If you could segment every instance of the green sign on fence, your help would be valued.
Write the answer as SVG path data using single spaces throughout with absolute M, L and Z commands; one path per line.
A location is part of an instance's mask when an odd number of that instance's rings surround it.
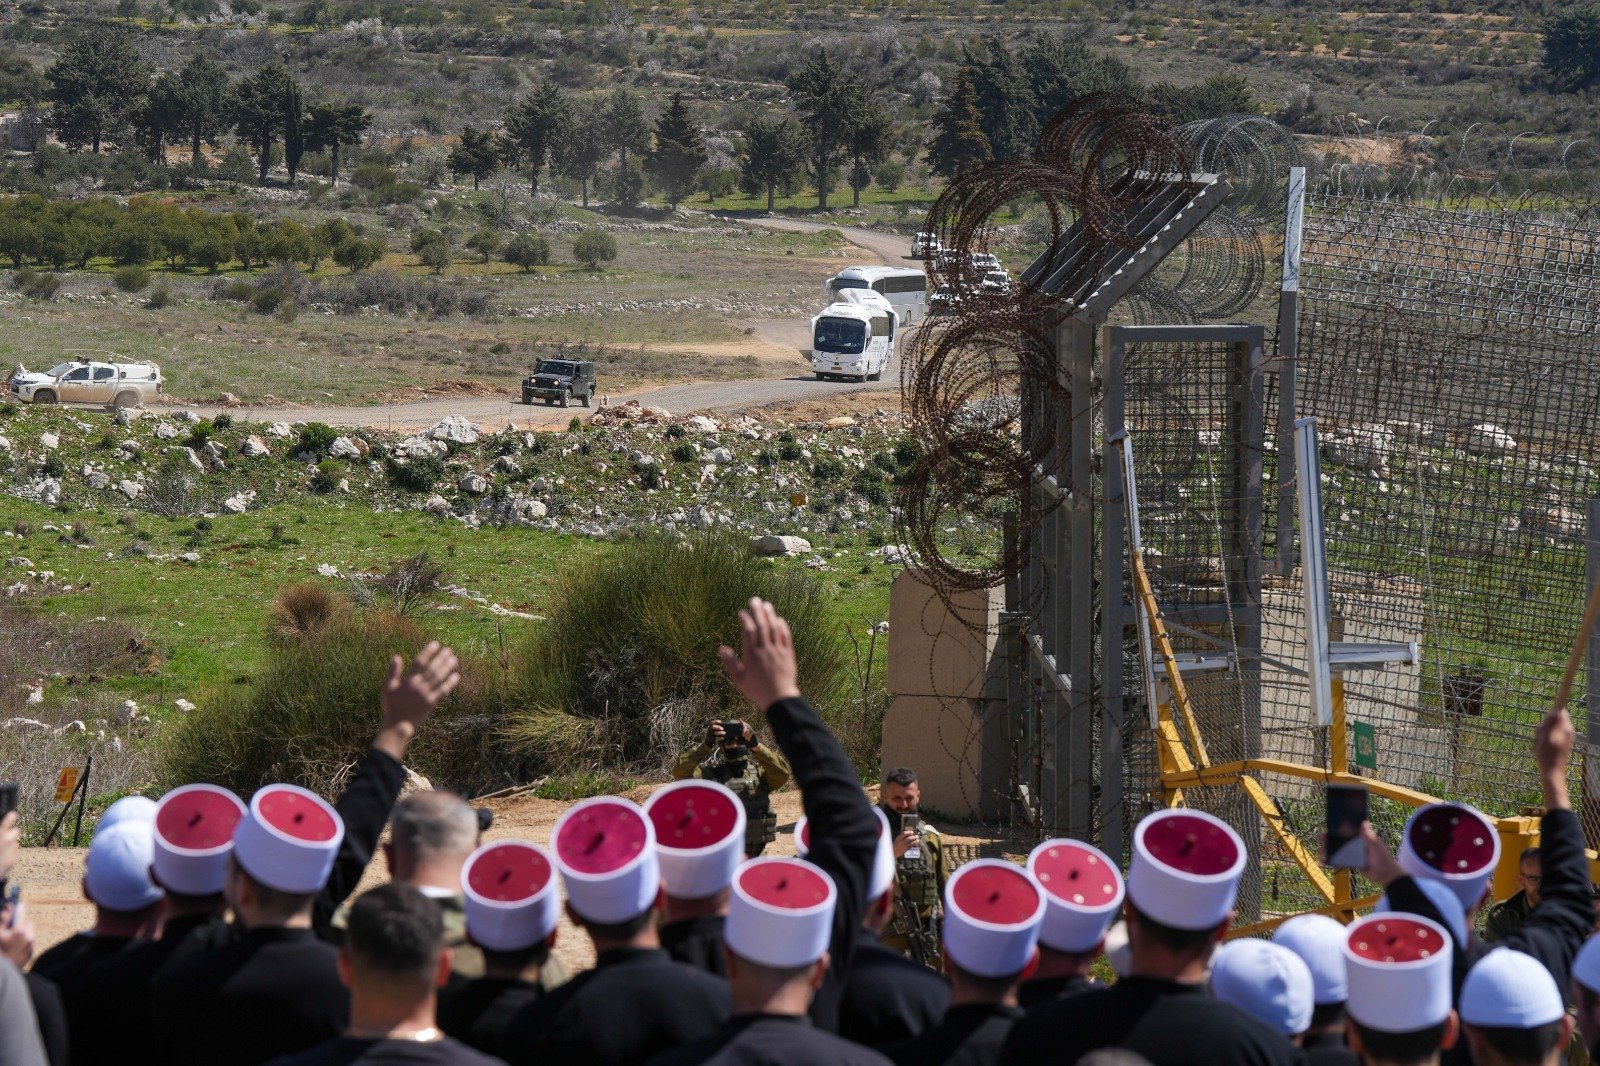
M 1354 760 L 1355 766 L 1376 772 L 1377 768 L 1377 753 L 1375 728 L 1369 723 L 1355 721 L 1352 723 L 1355 749 Z

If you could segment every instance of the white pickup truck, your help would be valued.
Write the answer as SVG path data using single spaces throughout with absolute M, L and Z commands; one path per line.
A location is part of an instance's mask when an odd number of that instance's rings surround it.
M 44 372 L 30 372 L 19 365 L 8 382 L 8 392 L 24 402 L 50 404 L 61 402 L 97 403 L 115 407 L 137 407 L 156 399 L 162 391 L 163 381 L 159 365 L 152 363 L 113 363 L 75 361 L 62 363 Z

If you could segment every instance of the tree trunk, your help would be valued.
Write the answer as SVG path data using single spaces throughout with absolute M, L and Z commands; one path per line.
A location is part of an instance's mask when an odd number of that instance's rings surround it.
M 473 176 L 474 186 L 473 184 L 474 191 L 479 191 L 479 182 L 480 180 L 478 175 L 475 171 L 472 176 Z
M 191 128 L 191 166 L 198 167 L 201 161 L 202 128 L 199 122 L 194 122 Z
M 272 138 L 266 137 L 258 144 L 259 152 L 258 185 L 264 186 L 266 183 L 268 167 L 270 159 L 270 151 L 273 144 Z
M 853 196 L 853 208 L 859 208 L 861 199 L 861 189 L 857 180 L 857 176 L 862 169 L 862 163 L 858 158 L 852 161 L 852 166 L 850 180 Z
M 770 215 L 775 209 L 775 200 L 776 182 L 770 180 L 767 184 L 767 211 Z
M 100 154 L 101 137 L 98 128 L 92 136 L 92 154 Z
M 338 180 L 339 158 L 339 141 L 335 139 L 330 148 L 330 180 L 332 187 L 337 188 Z
M 828 161 L 830 157 L 828 139 L 824 135 L 819 137 L 818 146 L 817 167 L 818 209 L 824 211 L 828 208 L 827 200 L 830 182 L 828 168 Z
M 587 174 L 580 177 L 582 207 L 587 210 L 589 206 L 589 180 Z
M 538 191 L 538 180 L 539 166 L 536 162 L 530 169 L 530 195 L 536 198 Z

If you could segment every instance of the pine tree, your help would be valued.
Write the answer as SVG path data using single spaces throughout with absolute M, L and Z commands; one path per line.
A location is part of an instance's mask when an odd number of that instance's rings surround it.
M 283 64 L 275 61 L 263 67 L 241 83 L 235 95 L 234 119 L 238 133 L 256 155 L 258 163 L 258 184 L 265 184 L 272 151 L 284 129 L 285 99 L 291 94 L 292 76 Z
M 284 159 L 290 186 L 295 184 L 300 162 L 306 149 L 304 130 L 304 107 L 299 82 L 290 75 L 285 85 L 282 101 L 285 150 Z
M 151 161 L 158 164 L 164 163 L 168 136 L 174 134 L 181 135 L 185 128 L 185 106 L 180 77 L 176 72 L 168 71 L 157 77 L 151 86 L 133 120 L 139 139 Z
M 608 100 L 604 112 L 604 125 L 606 140 L 610 148 L 617 151 L 619 167 L 627 167 L 629 152 L 642 153 L 648 151 L 650 143 L 650 125 L 636 96 L 625 88 L 617 88 Z
M 553 151 L 552 166 L 557 173 L 580 182 L 583 208 L 588 208 L 590 186 L 609 150 L 605 129 L 605 118 L 601 106 L 585 105 L 576 110 L 564 134 L 557 142 Z
M 325 103 L 314 105 L 308 110 L 306 125 L 306 144 L 312 150 L 327 150 L 330 155 L 330 181 L 337 187 L 341 147 L 359 144 L 362 136 L 371 125 L 372 115 L 358 105 Z
M 179 72 L 185 124 L 191 148 L 191 164 L 200 164 L 202 141 L 214 143 L 228 126 L 232 115 L 233 93 L 228 77 L 220 65 L 207 56 L 195 55 Z
M 462 129 L 459 143 L 451 149 L 447 158 L 447 166 L 453 173 L 471 175 L 474 190 L 478 189 L 482 178 L 493 173 L 502 158 L 498 135 L 491 131 L 481 131 L 468 125 Z
M 777 188 L 794 182 L 803 167 L 809 150 L 809 143 L 805 131 L 790 119 L 785 117 L 781 119 L 764 118 L 752 121 L 744 137 L 744 153 L 740 161 L 742 186 L 751 193 L 764 189 L 767 195 L 767 211 L 774 211 Z
M 861 193 L 871 182 L 873 168 L 887 157 L 893 128 L 889 117 L 878 98 L 863 90 L 854 93 L 846 134 L 846 149 L 851 160 L 850 183 L 853 194 L 853 207 L 859 207 Z
M 115 141 L 125 136 L 146 95 L 151 69 L 136 50 L 131 33 L 127 29 L 97 26 L 82 30 L 69 39 L 58 60 L 46 72 L 54 105 L 50 125 L 61 142 L 73 147 L 88 146 L 97 154 L 105 140 Z
M 693 191 L 697 174 L 709 157 L 702 131 L 695 125 L 681 95 L 676 92 L 655 126 L 655 146 L 646 164 L 646 168 L 663 192 L 674 211 L 683 198 Z
M 795 106 L 810 137 L 810 162 L 818 193 L 818 208 L 826 211 L 828 194 L 833 185 L 835 165 L 843 154 L 849 104 L 855 91 L 855 85 L 843 68 L 832 61 L 824 49 L 819 49 L 791 78 L 788 84 Z
M 1549 18 L 1544 27 L 1542 67 L 1555 85 L 1563 89 L 1574 90 L 1600 83 L 1600 5 L 1589 4 L 1569 8 Z
M 524 166 L 528 171 L 531 191 L 537 195 L 539 173 L 550 157 L 571 119 L 571 108 L 555 84 L 547 81 L 526 98 L 511 109 L 505 120 L 505 136 L 502 142 L 503 148 L 508 154 L 508 162 Z
M 968 71 L 973 85 L 973 98 L 993 159 L 1024 158 L 1030 156 L 1040 128 L 1035 116 L 1036 100 L 1031 85 L 1021 63 L 999 38 L 990 38 L 980 48 L 967 47 L 962 65 Z
M 976 103 L 973 81 L 970 71 L 965 66 L 957 68 L 953 75 L 949 93 L 932 120 L 933 136 L 928 145 L 928 158 L 931 170 L 942 177 L 953 178 L 975 164 L 992 159 L 993 155 Z

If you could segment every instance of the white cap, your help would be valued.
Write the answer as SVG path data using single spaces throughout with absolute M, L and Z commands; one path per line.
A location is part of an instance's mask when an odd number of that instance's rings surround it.
M 781 968 L 804 966 L 816 962 L 829 948 L 837 893 L 833 880 L 826 872 L 804 860 L 774 857 L 754 859 L 743 864 L 734 879 L 724 934 L 728 950 L 758 965 Z
M 155 818 L 157 803 L 153 800 L 145 796 L 130 795 L 113 802 L 100 817 L 96 824 L 96 833 L 103 831 L 123 822 L 133 820 L 151 822 Z
M 661 883 L 668 895 L 681 899 L 701 899 L 713 896 L 727 888 L 744 857 L 747 814 L 738 796 L 720 782 L 692 778 L 671 783 L 651 794 L 643 809 L 653 824 Z
M 637 805 L 621 797 L 603 796 L 584 800 L 569 809 L 555 824 L 552 836 L 552 850 L 572 909 L 589 921 L 606 925 L 633 921 L 653 906 L 661 883 L 652 822 Z
M 896 866 L 887 818 L 881 808 L 874 806 L 872 810 L 878 821 L 878 840 L 868 888 L 868 901 L 877 900 L 892 888 L 895 878 Z M 797 855 L 803 859 L 808 855 L 810 848 L 810 830 L 808 817 L 802 816 L 796 824 L 794 838 Z
M 229 790 L 210 784 L 191 784 L 170 791 L 157 803 L 154 821 L 154 871 L 161 884 L 171 892 L 192 896 L 214 895 L 223 891 L 235 831 L 246 810 L 245 805 Z
M 1274 942 L 1248 938 L 1227 942 L 1214 956 L 1210 978 L 1212 993 L 1218 1000 L 1230 1004 L 1287 1037 L 1298 1035 L 1310 1027 L 1314 1006 L 1314 982 L 1310 969 L 1295 952 Z
M 1493 950 L 1473 964 L 1466 977 L 1460 993 L 1459 1011 L 1462 1023 L 1483 1028 L 1534 1029 L 1557 1021 L 1567 1014 L 1563 998 L 1553 977 L 1544 965 L 1526 953 L 1503 947 Z
M 234 831 L 234 859 L 253 879 L 280 892 L 303 894 L 319 893 L 327 881 L 344 835 L 344 827 L 338 812 L 320 797 L 306 789 L 286 784 L 265 785 L 252 796 L 248 809 Z
M 1045 893 L 1027 872 L 1011 862 L 997 859 L 980 859 L 961 865 L 946 884 L 943 947 L 950 959 L 964 970 L 981 977 L 996 978 L 1020 975 L 1033 959 L 1046 911 Z
M 1119 920 L 1111 925 L 1106 934 L 1105 947 L 1105 956 L 1114 973 L 1120 978 L 1131 976 L 1132 969 L 1131 948 L 1125 921 Z
M 1053 839 L 1039 844 L 1028 857 L 1027 868 L 1045 892 L 1046 911 L 1039 935 L 1039 944 L 1057 951 L 1079 953 L 1091 950 L 1101 942 L 1123 903 L 1125 892 L 1124 882 L 1115 864 L 1100 850 L 1080 841 L 1068 839 Z
M 1459 898 L 1451 887 L 1442 882 L 1425 878 L 1415 878 L 1414 883 L 1420 892 L 1433 904 L 1439 915 L 1440 922 L 1450 934 L 1458 950 L 1465 948 L 1467 941 L 1467 925 L 1465 912 Z M 1379 897 L 1375 904 L 1373 913 L 1398 913 L 1386 893 Z
M 1307 966 L 1312 979 L 1314 1004 L 1320 1006 L 1345 1003 L 1348 993 L 1347 969 L 1343 952 L 1347 929 L 1345 925 L 1328 916 L 1319 914 L 1302 914 L 1289 919 L 1280 925 L 1272 937 L 1273 942 L 1293 952 Z
M 1591 992 L 1600 993 L 1600 937 L 1589 937 L 1579 950 L 1572 965 L 1572 979 Z
M 519 840 L 501 840 L 478 847 L 463 865 L 461 876 L 467 930 L 475 944 L 490 951 L 521 951 L 547 939 L 559 920 L 560 901 L 552 863 L 547 852 L 536 844 Z
M 1437 923 L 1413 914 L 1374 914 L 1361 919 L 1349 927 L 1344 948 L 1349 983 L 1347 1013 L 1361 1026 L 1383 1032 L 1402 1033 L 1419 1031 L 1445 1022 L 1452 1007 L 1452 944 L 1448 933 Z
M 1238 883 L 1247 862 L 1247 853 L 1239 834 L 1215 816 L 1193 809 L 1169 809 L 1155 812 L 1142 820 L 1135 830 L 1127 888 L 1128 895 L 1140 912 L 1169 927 L 1194 931 L 1213 928 L 1227 920 L 1235 901 Z
M 1496 828 L 1482 813 L 1469 806 L 1453 803 L 1433 803 L 1417 809 L 1406 822 L 1398 858 L 1400 867 L 1415 878 L 1438 880 L 1450 887 L 1460 901 L 1464 911 L 1470 911 L 1481 903 L 1500 856 L 1501 844 Z
M 84 881 L 85 891 L 97 906 L 109 911 L 124 912 L 139 911 L 163 899 L 163 890 L 149 878 L 153 849 L 153 832 L 150 823 L 132 818 L 95 834 L 86 859 Z

